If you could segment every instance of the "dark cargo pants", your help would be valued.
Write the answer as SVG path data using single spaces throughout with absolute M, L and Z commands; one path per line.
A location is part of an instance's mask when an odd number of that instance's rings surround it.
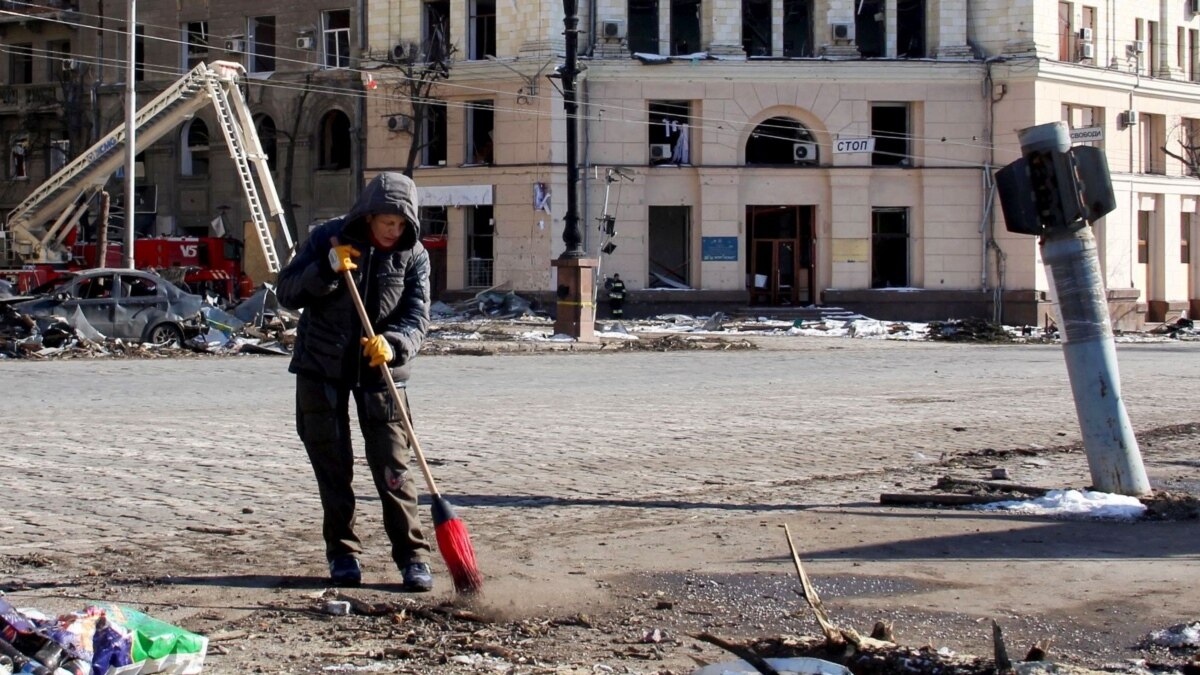
M 361 553 L 361 543 L 355 531 L 356 501 L 352 485 L 354 455 L 352 449 L 348 407 L 350 395 L 354 397 L 368 465 L 381 502 L 384 528 L 391 542 L 393 559 L 400 568 L 411 562 L 428 562 L 430 547 L 418 522 L 417 487 L 408 469 L 410 447 L 389 392 L 356 389 L 297 374 L 297 429 L 313 467 L 323 509 L 323 532 L 328 560 Z

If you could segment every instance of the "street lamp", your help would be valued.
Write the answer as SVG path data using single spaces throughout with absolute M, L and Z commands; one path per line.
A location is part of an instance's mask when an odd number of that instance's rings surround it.
M 579 73 L 577 58 L 578 36 L 578 0 L 563 0 L 565 33 L 565 63 L 561 71 L 566 122 L 567 206 L 564 221 L 563 239 L 566 246 L 560 258 L 565 259 L 575 259 L 584 258 L 586 254 L 583 248 L 583 238 L 579 223 L 576 187 L 579 179 L 577 160 L 577 110 L 576 79 Z
M 136 268 L 134 250 L 136 202 L 135 197 L 135 158 L 136 154 L 135 141 L 136 132 L 135 127 L 136 27 L 136 0 L 129 0 L 129 12 L 127 24 L 127 40 L 125 134 L 125 203 L 124 266 L 130 269 Z

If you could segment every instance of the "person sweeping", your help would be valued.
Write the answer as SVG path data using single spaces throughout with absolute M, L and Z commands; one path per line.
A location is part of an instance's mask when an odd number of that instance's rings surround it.
M 294 258 L 279 274 L 277 293 L 281 305 L 302 312 L 289 371 L 296 375 L 296 426 L 314 470 L 323 511 L 322 529 L 332 585 L 357 587 L 362 582 L 361 543 L 355 530 L 356 504 L 352 483 L 354 457 L 349 422 L 349 399 L 355 403 L 367 461 L 381 504 L 384 527 L 391 543 L 391 556 L 401 572 L 406 591 L 425 592 L 434 588 L 429 559 L 431 548 L 418 521 L 418 491 L 408 466 L 411 439 L 406 430 L 407 400 L 393 400 L 393 393 L 403 398 L 412 363 L 419 351 L 430 323 L 430 259 L 420 240 L 415 183 L 400 173 L 384 172 L 371 179 L 350 211 L 317 227 Z M 347 281 L 354 281 L 373 330 L 365 331 Z M 382 368 L 386 364 L 397 387 L 389 387 Z

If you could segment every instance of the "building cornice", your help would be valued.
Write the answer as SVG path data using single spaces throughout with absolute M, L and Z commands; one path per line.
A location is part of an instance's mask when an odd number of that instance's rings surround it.
M 1150 77 L 1131 72 L 1042 59 L 1023 59 L 1019 61 L 1002 62 L 1009 67 L 1003 77 L 1011 81 L 1036 81 L 1040 83 L 1050 83 L 1127 93 L 1136 91 L 1140 95 L 1156 96 L 1175 99 L 1192 99 L 1200 101 L 1200 83 Z

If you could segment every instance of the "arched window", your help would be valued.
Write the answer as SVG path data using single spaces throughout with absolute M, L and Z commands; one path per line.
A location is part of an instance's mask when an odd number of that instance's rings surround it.
M 343 170 L 351 168 L 351 127 L 349 118 L 339 110 L 331 110 L 322 117 L 319 129 L 319 145 L 318 170 Z
M 745 159 L 746 165 L 815 165 L 819 163 L 819 148 L 813 133 L 797 120 L 789 117 L 773 117 L 759 124 L 751 134 L 746 144 Z
M 276 126 L 272 118 L 268 114 L 261 113 L 254 116 L 254 120 L 255 128 L 264 152 L 267 158 L 268 167 L 274 171 L 277 167 L 277 131 Z
M 209 174 L 209 133 L 206 124 L 200 118 L 193 118 L 183 128 L 181 134 L 181 174 L 185 176 L 203 176 Z

